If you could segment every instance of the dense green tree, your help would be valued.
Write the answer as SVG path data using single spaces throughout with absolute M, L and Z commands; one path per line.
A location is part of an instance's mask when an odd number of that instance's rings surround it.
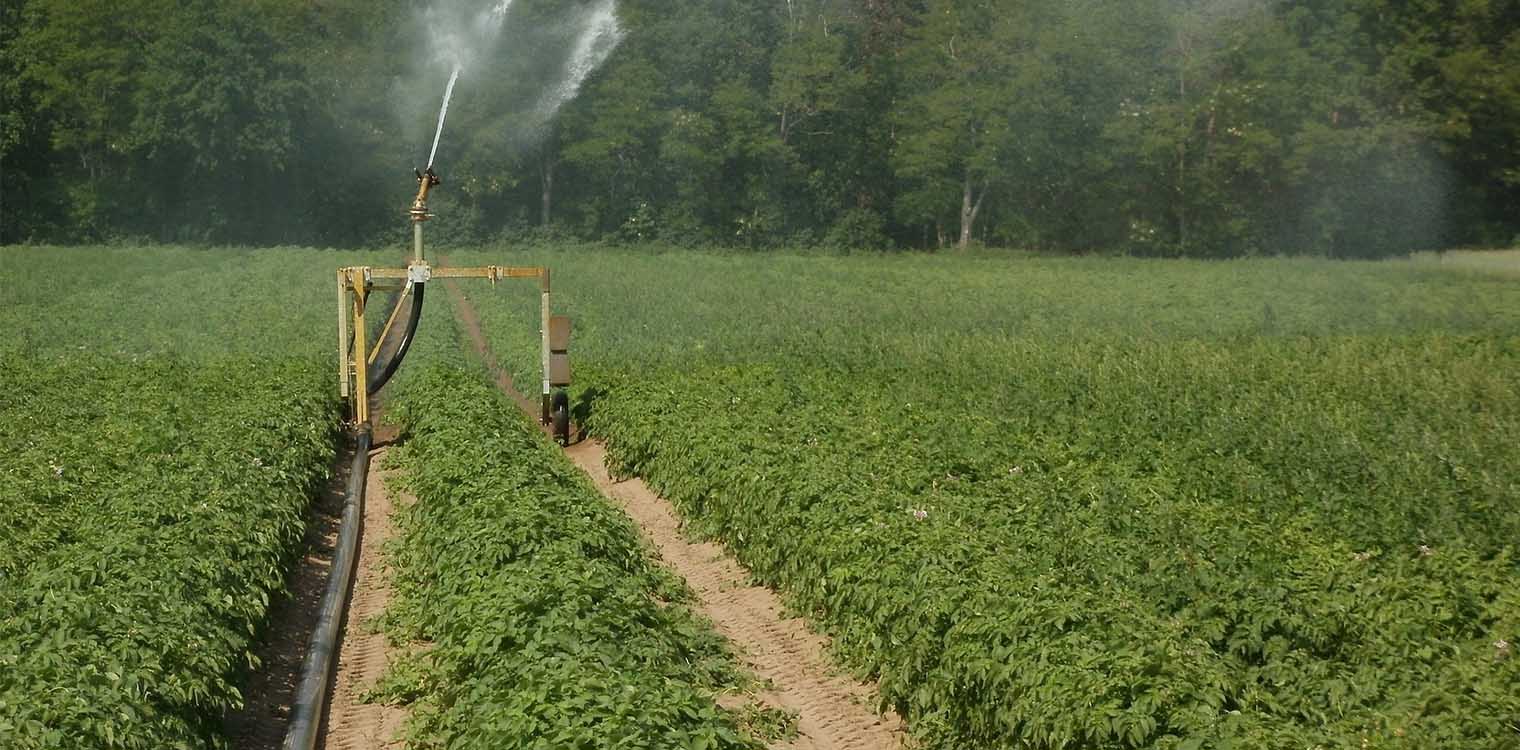
M 1375 53 L 1366 55 L 1366 64 L 1378 73 L 1380 102 L 1397 125 L 1433 137 L 1436 153 L 1429 155 L 1450 169 L 1448 190 L 1453 224 L 1444 238 L 1453 241 L 1507 242 L 1515 238 L 1520 207 L 1520 103 L 1520 3 L 1515 0 L 1390 2 L 1386 0 L 1348 0 L 1347 4 Z
M 452 58 L 464 63 L 439 150 L 438 240 L 473 241 L 530 233 L 763 248 L 781 245 L 964 247 L 976 242 L 1044 249 L 1217 257 L 1256 252 L 1372 256 L 1461 243 L 1511 241 L 1520 224 L 1520 0 L 1319 0 L 1308 2 L 1081 0 L 674 0 L 516 0 L 498 24 L 484 24 L 491 0 L 324 1 L 4 0 L 0 13 L 0 241 L 96 239 L 123 236 L 218 242 L 361 244 L 400 238 L 411 169 L 426 160 Z
M 167 240 L 195 239 L 265 241 L 291 236 L 302 218 L 303 206 L 318 198 L 309 191 L 311 167 L 330 168 L 347 149 L 324 153 L 306 146 L 322 142 L 331 125 L 318 103 L 339 86 L 307 67 L 308 61 L 336 59 L 320 44 L 333 23 L 352 23 L 358 15 L 339 17 L 296 3 L 181 3 L 164 0 L 133 0 L 127 3 L 62 0 L 29 0 L 20 11 L 16 35 L 7 42 L 3 57 L 31 106 L 19 119 L 45 130 L 49 159 L 7 147 L 4 156 L 33 164 L 27 181 L 42 191 L 59 184 L 55 238 L 96 239 L 125 233 Z M 311 156 L 334 161 L 313 165 Z

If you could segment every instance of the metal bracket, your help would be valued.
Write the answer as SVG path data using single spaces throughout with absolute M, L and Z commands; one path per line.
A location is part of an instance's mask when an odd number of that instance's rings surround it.
M 353 401 L 353 424 L 363 424 L 369 421 L 369 367 L 372 363 L 366 324 L 366 307 L 372 292 L 379 290 L 400 290 L 403 296 L 413 291 L 413 285 L 426 283 L 434 279 L 478 278 L 488 280 L 493 284 L 506 279 L 538 279 L 540 288 L 540 318 L 543 418 L 547 423 L 549 416 L 551 381 L 569 381 L 568 366 L 564 352 L 551 352 L 549 269 L 543 267 L 493 265 L 470 267 L 432 267 L 419 257 L 406 267 L 349 266 L 338 270 L 338 337 L 340 393 Z M 383 329 L 379 340 L 383 341 L 402 309 L 398 303 Z M 551 367 L 558 367 L 557 372 L 551 373 Z

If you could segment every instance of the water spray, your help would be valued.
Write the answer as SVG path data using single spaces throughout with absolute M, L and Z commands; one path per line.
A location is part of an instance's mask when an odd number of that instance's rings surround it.
M 540 289 L 542 389 L 542 423 L 552 426 L 553 438 L 562 445 L 569 444 L 568 386 L 571 380 L 568 354 L 569 318 L 551 315 L 549 268 L 541 267 L 488 266 L 457 268 L 431 266 L 423 255 L 422 224 L 433 217 L 426 206 L 430 192 L 442 182 L 431 164 L 424 170 L 413 170 L 419 188 L 408 212 L 414 233 L 413 258 L 405 268 L 354 266 L 337 269 L 338 357 L 340 393 L 348 409 L 348 420 L 356 444 L 355 463 L 351 476 L 360 478 L 357 484 L 351 482 L 346 496 L 338 551 L 321 606 L 322 615 L 307 653 L 282 750 L 315 750 L 327 688 L 333 673 L 340 619 L 353 573 L 357 530 L 372 437 L 371 399 L 398 369 L 418 329 L 427 282 L 434 278 L 451 279 L 479 278 L 495 283 L 504 279 L 538 279 Z M 367 304 L 376 291 L 399 291 L 396 304 L 378 337 L 371 342 L 366 321 Z M 393 327 L 410 298 L 405 331 L 393 336 Z
M 321 607 L 322 614 L 307 652 L 284 743 L 283 750 L 314 750 L 334 666 L 339 625 L 353 573 L 362 499 L 372 437 L 370 399 L 384 386 L 403 361 L 419 325 L 426 286 L 431 279 L 480 278 L 495 283 L 506 278 L 537 279 L 540 287 L 541 345 L 541 423 L 552 426 L 553 437 L 563 446 L 569 443 L 568 386 L 571 382 L 568 349 L 570 322 L 567 317 L 551 315 L 549 268 L 487 265 L 462 268 L 432 267 L 425 257 L 422 225 L 434 216 L 427 209 L 430 192 L 442 184 L 434 164 L 454 87 L 470 54 L 485 54 L 498 34 L 513 0 L 497 0 L 459 34 L 433 27 L 434 50 L 448 50 L 451 69 L 425 169 L 413 169 L 418 189 L 407 213 L 413 228 L 413 254 L 406 267 L 349 266 L 337 270 L 337 330 L 339 385 L 356 445 L 355 462 L 346 496 L 339 545 Z M 621 36 L 610 9 L 614 0 L 604 0 L 605 4 L 578 40 L 564 82 L 546 98 L 551 112 L 574 96 L 587 74 L 602 62 Z M 366 322 L 367 304 L 375 291 L 399 291 L 396 303 L 378 337 L 371 342 Z M 404 331 L 397 336 L 392 331 L 409 299 L 410 306 Z
M 462 65 L 456 64 L 453 69 L 447 84 L 437 123 L 435 134 L 427 163 L 427 168 L 430 175 L 433 166 L 441 134 L 454 88 L 461 70 Z
M 369 397 L 382 388 L 405 355 L 420 318 L 423 292 L 431 278 L 484 278 L 494 282 L 507 278 L 538 278 L 541 286 L 543 422 L 554 424 L 556 434 L 568 440 L 567 402 L 561 389 L 570 382 L 566 342 L 569 322 L 550 315 L 548 269 L 537 267 L 434 268 L 426 260 L 422 225 L 433 217 L 428 205 L 430 192 L 443 183 L 434 166 L 454 89 L 464 68 L 489 55 L 500 34 L 513 0 L 493 0 L 482 9 L 467 13 L 446 3 L 429 7 L 425 16 L 433 63 L 441 63 L 450 70 L 425 168 L 413 170 L 418 189 L 407 213 L 414 232 L 411 262 L 404 268 L 349 267 L 339 271 L 339 332 L 340 392 L 351 404 L 354 425 L 369 424 Z M 623 37 L 617 20 L 615 0 L 600 0 L 581 20 L 562 79 L 541 100 L 540 113 L 549 117 L 564 103 L 574 98 L 589 74 L 604 62 Z M 374 290 L 396 290 L 401 293 L 379 337 L 371 347 L 364 333 L 365 303 Z M 408 299 L 412 307 L 404 333 L 397 337 L 390 336 Z M 391 352 L 388 359 L 379 355 L 388 348 Z
M 561 107 L 578 95 L 581 87 L 590 74 L 602 65 L 620 43 L 623 37 L 623 31 L 618 21 L 615 0 L 602 0 L 584 19 L 584 23 L 576 37 L 560 81 L 544 94 L 537 107 L 538 116 L 546 121 L 554 116 Z

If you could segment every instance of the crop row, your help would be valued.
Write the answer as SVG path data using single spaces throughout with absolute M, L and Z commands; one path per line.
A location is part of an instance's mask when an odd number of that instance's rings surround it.
M 326 387 L 327 369 L 320 360 L 300 359 L 271 363 L 245 357 L 190 363 L 171 357 L 94 356 L 82 353 L 67 357 L 10 355 L 0 360 L 0 443 L 8 447 L 0 469 L 0 639 L 0 745 L 9 748 L 160 748 L 216 746 L 223 712 L 242 703 L 237 681 L 251 667 L 253 640 L 304 526 L 304 508 L 333 458 L 336 407 Z
M 547 748 L 551 747 L 740 748 L 757 746 L 737 715 L 716 705 L 716 694 L 737 691 L 742 681 L 721 638 L 687 606 L 689 593 L 681 582 L 655 564 L 628 517 L 610 505 L 539 433 L 514 404 L 439 342 L 448 339 L 434 318 L 387 408 L 405 428 L 405 444 L 395 455 L 402 483 L 417 499 L 399 515 L 400 538 L 389 554 L 397 595 L 385 617 L 391 637 L 405 643 L 426 643 L 389 673 L 379 697 L 413 705 L 408 737 L 415 747 Z
M 0 460 L 0 748 L 172 748 L 225 746 L 222 714 L 244 703 L 239 687 L 250 670 L 271 598 L 277 596 L 303 530 L 305 507 L 333 459 L 338 417 L 331 366 L 332 269 L 360 256 L 311 249 L 215 250 L 167 247 L 0 248 L 12 272 L 0 302 Z
M 829 629 L 848 664 L 880 678 L 883 694 L 932 746 L 1289 747 L 1506 747 L 1515 742 L 1520 662 L 1511 652 L 1520 632 L 1514 466 L 1520 422 L 1512 375 L 1520 355 L 1511 345 L 1425 339 L 1215 346 L 1196 343 L 1127 347 L 1019 346 L 997 355 L 914 363 L 907 376 L 864 375 L 849 362 L 804 369 L 758 365 L 690 372 L 652 371 L 605 386 L 590 422 L 624 472 L 643 475 L 704 533 L 722 539 L 750 569 Z M 1011 372 L 1006 383 L 957 380 L 957 372 Z
M 562 307 L 576 317 L 577 408 L 623 472 L 640 474 L 675 503 L 696 531 L 723 540 L 752 571 L 833 634 L 845 663 L 880 680 L 882 691 L 928 747 L 1513 747 L 1520 713 L 1520 596 L 1515 592 L 1520 411 L 1514 288 L 1494 279 L 1386 264 L 1247 262 L 1220 265 L 896 260 L 566 256 L 555 257 Z M 480 304 L 495 346 L 519 375 L 531 370 L 531 344 L 514 331 L 531 307 L 505 300 Z

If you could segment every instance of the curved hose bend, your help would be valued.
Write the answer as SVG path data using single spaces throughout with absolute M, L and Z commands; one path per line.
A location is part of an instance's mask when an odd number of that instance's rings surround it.
M 303 662 L 300 680 L 282 750 L 311 750 L 315 748 L 327 699 L 327 688 L 334 670 L 349 590 L 352 584 L 362 523 L 363 506 L 372 440 L 372 433 L 368 424 L 360 425 L 356 437 L 355 453 L 348 480 L 338 539 L 326 588 L 322 599 L 318 618 Z M 425 288 L 423 283 L 416 283 L 408 323 L 396 351 L 368 386 L 368 394 L 373 395 L 389 380 L 404 359 L 419 324 Z
M 368 394 L 372 396 L 378 392 L 395 373 L 405 356 L 416 332 L 421 317 L 425 288 L 425 282 L 415 282 L 412 296 L 412 305 L 407 326 L 395 352 L 376 376 L 369 379 Z M 377 346 L 384 342 L 377 342 Z

